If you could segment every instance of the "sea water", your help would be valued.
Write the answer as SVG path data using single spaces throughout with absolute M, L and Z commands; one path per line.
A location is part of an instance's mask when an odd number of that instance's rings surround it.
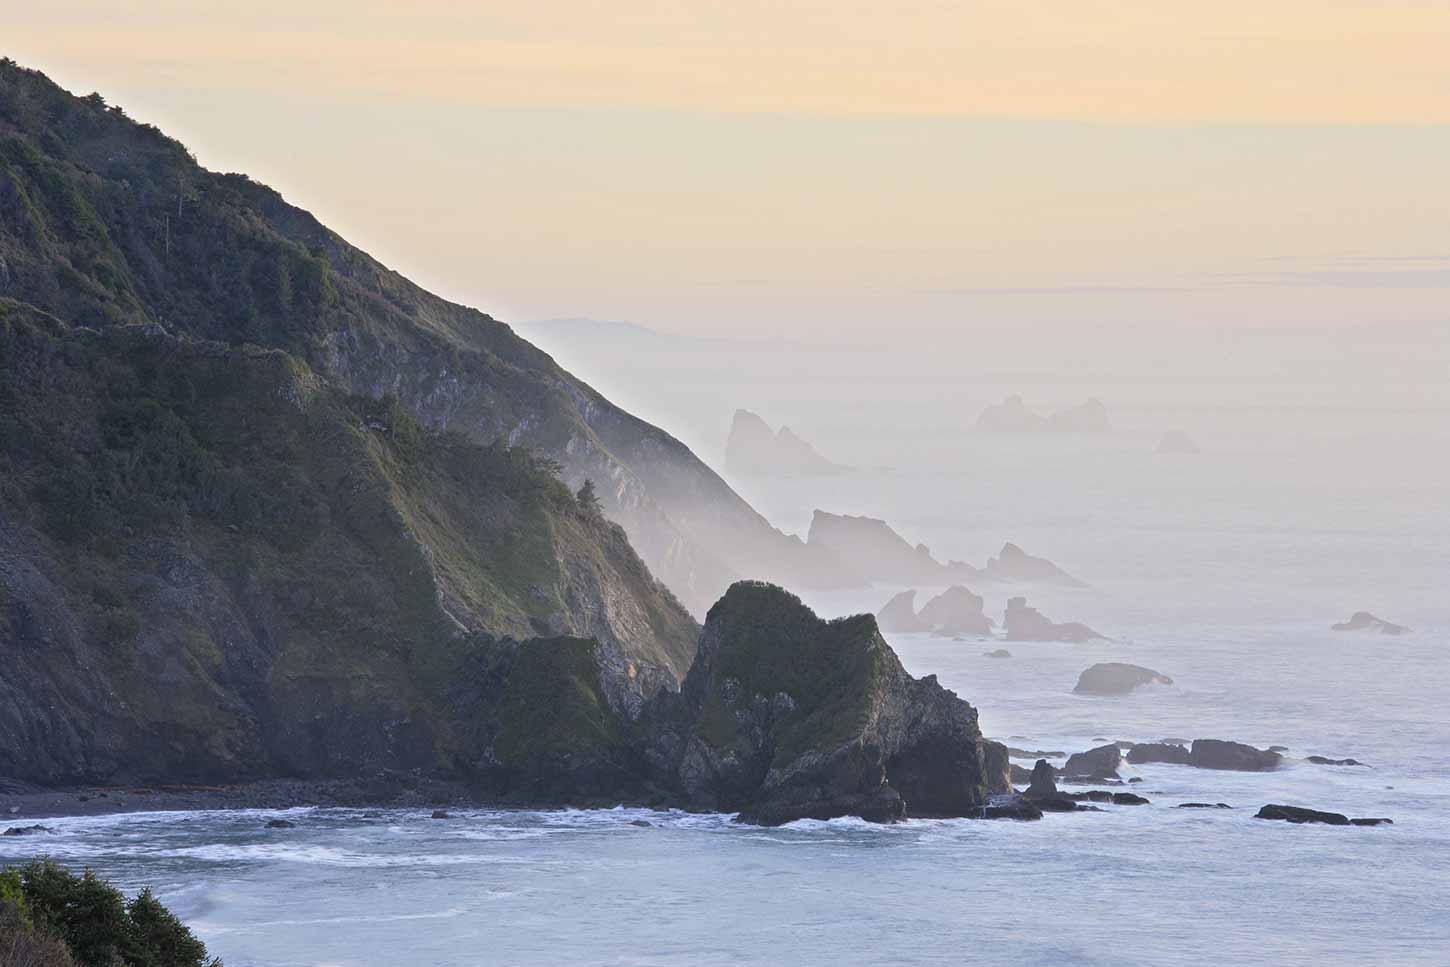
M 1091 585 L 1083 589 L 978 585 L 993 616 L 1017 593 L 1058 621 L 1086 621 L 1111 639 L 1079 645 L 889 635 L 910 672 L 935 675 L 979 709 L 984 733 L 1022 748 L 1074 752 L 1111 740 L 1214 737 L 1289 748 L 1284 767 L 1271 773 L 1216 772 L 1162 764 L 1123 767 L 1150 804 L 1046 816 L 1041 822 L 913 821 L 882 827 L 848 819 L 765 829 L 735 824 L 729 816 L 623 809 L 592 811 L 454 810 L 446 821 L 419 810 L 295 810 L 144 814 L 48 820 L 52 835 L 0 839 L 0 863 L 45 853 L 74 866 L 89 866 L 131 891 L 150 884 L 231 967 L 301 965 L 1013 965 L 1450 964 L 1450 483 L 1443 472 L 1450 439 L 1444 413 L 1305 421 L 1290 411 L 1210 415 L 1154 413 L 1103 438 L 990 438 L 949 427 L 875 440 L 897 467 L 818 481 L 742 482 L 748 496 L 780 525 L 803 532 L 813 508 L 886 517 L 909 539 L 978 565 L 1006 539 L 1055 561 Z M 1176 684 L 1108 699 L 1073 694 L 1077 674 L 1096 661 L 1133 661 L 1172 676 Z M 1252 818 L 1264 803 L 1288 803 L 1395 821 L 1376 828 L 1289 825 Z M 898 587 L 803 596 L 824 616 L 876 610 Z M 1401 637 L 1333 632 L 1329 625 L 1365 608 L 1414 629 Z M 1205 451 L 1193 457 L 1152 454 L 1157 429 L 1186 424 Z M 872 437 L 844 411 L 840 424 L 817 420 L 821 446 Z M 1359 759 L 1361 768 L 1309 764 L 1309 754 Z M 1227 802 L 1233 809 L 1174 809 L 1187 801 Z M 278 816 L 297 827 L 265 829 Z M 983 657 L 1003 646 L 1012 658 Z

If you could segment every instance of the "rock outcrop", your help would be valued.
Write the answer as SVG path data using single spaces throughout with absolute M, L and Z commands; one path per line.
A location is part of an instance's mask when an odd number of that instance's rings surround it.
M 1009 542 L 1004 544 L 997 556 L 989 559 L 982 573 L 986 580 L 1007 582 L 1056 584 L 1074 587 L 1087 587 L 1085 583 L 1064 571 L 1048 559 L 1031 555 L 1013 543 Z
M 1404 626 L 1387 621 L 1365 611 L 1361 611 L 1353 614 L 1348 621 L 1332 625 L 1331 629 L 1337 631 L 1355 631 L 1374 632 L 1394 636 L 1403 634 L 1410 630 Z
M 1077 693 L 1101 695 L 1122 695 L 1146 685 L 1173 685 L 1173 678 L 1147 668 L 1125 663 L 1109 662 L 1096 664 L 1082 672 L 1073 691 Z
M 1032 770 L 1028 787 L 1024 795 L 1034 799 L 1055 799 L 1059 794 L 1055 780 L 1055 769 L 1044 759 L 1038 759 Z
M 1058 624 L 1054 622 L 1035 609 L 1028 606 L 1026 597 L 1017 596 L 1009 599 L 1004 615 L 1004 625 L 1007 641 L 1054 641 L 1078 643 L 1106 637 L 1083 624 L 1074 622 Z
M 970 580 L 979 573 L 976 568 L 961 562 L 940 563 L 924 543 L 913 546 L 893 530 L 885 520 L 863 516 L 836 515 L 819 509 L 814 512 L 807 539 L 807 546 L 843 563 L 866 581 L 899 585 L 922 584 L 940 584 L 956 580 Z
M 929 601 L 923 606 L 918 616 L 923 623 L 939 633 L 959 635 L 987 635 L 995 623 L 983 613 L 984 599 L 963 586 L 954 585 Z
M 1315 764 L 1335 766 L 1362 766 L 1365 764 L 1351 758 L 1334 759 L 1317 755 L 1311 755 L 1306 757 L 1306 761 Z
M 784 426 L 774 433 L 763 419 L 750 411 L 740 409 L 735 412 L 725 451 L 725 467 L 728 472 L 745 476 L 814 476 L 838 474 L 851 469 L 826 459 L 808 443 Z
M 1232 771 L 1269 771 L 1278 768 L 1282 761 L 1282 756 L 1278 753 L 1263 750 L 1238 742 L 1208 739 L 1197 739 L 1191 745 L 1189 764 L 1198 768 Z
M 1122 751 L 1116 743 L 1109 743 L 1084 752 L 1076 753 L 1069 757 L 1060 772 L 1062 776 L 1077 779 L 1112 779 L 1118 777 L 1118 769 L 1121 763 Z
M 919 618 L 915 610 L 914 603 L 916 592 L 913 588 L 894 595 L 877 614 L 877 622 L 881 631 L 888 633 L 910 633 L 931 630 L 930 625 Z
M 1376 825 L 1392 822 L 1387 819 L 1378 818 L 1356 819 L 1352 820 L 1343 814 L 1279 804 L 1269 804 L 1262 807 L 1254 818 L 1285 821 L 1297 824 L 1314 823 L 1340 826 L 1357 825 Z
M 1081 405 L 1057 411 L 1045 417 L 1028 409 L 1020 395 L 1005 397 L 1002 403 L 986 407 L 979 416 L 976 426 L 979 430 L 1002 433 L 1100 433 L 1110 429 L 1106 408 L 1098 399 L 1090 399 Z
M 1180 430 L 1172 430 L 1163 434 L 1156 448 L 1156 454 L 1198 454 L 1200 450 L 1197 444 L 1184 432 Z
M 1166 763 L 1187 765 L 1191 763 L 1191 753 L 1189 748 L 1182 745 L 1169 743 L 1142 743 L 1134 745 L 1128 752 L 1127 757 L 1128 762 L 1134 764 L 1157 763 Z
M 992 794 L 1009 792 L 1006 749 L 981 737 L 975 710 L 929 677 L 919 680 L 908 676 L 869 615 L 824 622 L 790 593 L 769 585 L 743 581 L 733 586 L 708 614 L 695 662 L 678 696 L 662 696 L 650 759 L 672 777 L 685 801 L 693 807 L 740 812 L 743 820 L 772 826 L 798 819 L 855 815 L 887 822 L 905 816 L 978 816 Z

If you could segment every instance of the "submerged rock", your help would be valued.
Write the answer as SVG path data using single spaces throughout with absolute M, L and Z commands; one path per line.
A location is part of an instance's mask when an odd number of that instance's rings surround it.
M 1110 743 L 1084 752 L 1076 753 L 1069 757 L 1062 770 L 1062 775 L 1069 777 L 1083 777 L 1095 779 L 1106 778 L 1116 778 L 1121 759 L 1121 751 L 1117 743 Z
M 21 836 L 52 832 L 51 828 L 39 824 L 35 824 L 30 826 L 16 827 L 8 827 L 0 835 L 9 836 Z
M 1316 764 L 1335 766 L 1363 766 L 1364 764 L 1352 758 L 1337 759 L 1333 759 L 1317 755 L 1311 755 L 1306 757 L 1306 761 Z
M 1007 641 L 1047 641 L 1082 642 L 1105 637 L 1083 624 L 1074 622 L 1060 624 L 1054 622 L 1035 609 L 1028 606 L 1026 597 L 1018 596 L 1009 599 L 1004 615 L 1004 623 Z
M 1143 743 L 1132 746 L 1127 755 L 1128 762 L 1135 764 L 1154 763 L 1190 764 L 1191 754 L 1189 748 L 1182 745 L 1170 743 Z
M 784 589 L 757 582 L 739 582 L 709 611 L 697 658 L 678 696 L 663 696 L 649 758 L 669 773 L 690 807 L 740 812 L 742 820 L 772 826 L 798 819 L 855 815 L 873 821 L 891 821 L 906 816 L 977 816 L 993 794 L 1009 792 L 1006 747 L 982 739 L 975 709 L 938 684 L 934 675 L 919 680 L 908 675 L 868 614 L 825 622 Z
M 996 557 L 989 559 L 983 573 L 986 579 L 996 581 L 1049 583 L 1086 588 L 1086 584 L 1064 571 L 1048 559 L 1031 555 L 1013 543 L 1006 542 Z
M 265 824 L 266 828 L 279 829 L 295 828 L 297 824 L 291 821 L 284 819 L 272 819 Z
M 995 658 L 1011 658 L 1012 656 L 1011 652 L 1006 649 L 999 648 L 992 651 L 982 653 L 984 657 Z
M 881 631 L 888 633 L 907 633 L 931 630 L 930 626 L 917 615 L 914 604 L 916 589 L 909 589 L 894 595 L 881 609 L 877 614 L 877 622 Z
M 1362 818 L 1354 818 L 1350 820 L 1351 825 L 1358 826 L 1376 826 L 1380 825 L 1393 824 L 1393 820 L 1388 818 L 1381 817 L 1373 818 L 1366 817 Z
M 1199 768 L 1233 771 L 1268 771 L 1278 768 L 1283 758 L 1277 753 L 1258 749 L 1242 743 L 1221 740 L 1199 739 L 1194 741 L 1191 748 L 1189 764 Z
M 1232 809 L 1230 805 L 1222 802 L 1216 803 L 1190 802 L 1178 804 L 1175 808 L 1203 808 Z
M 1332 630 L 1339 631 L 1370 631 L 1395 636 L 1402 634 L 1408 631 L 1407 627 L 1384 620 L 1366 611 L 1361 611 L 1353 614 L 1348 621 L 1331 625 Z
M 1096 664 L 1082 672 L 1074 689 L 1076 693 L 1107 695 L 1125 694 L 1141 686 L 1150 684 L 1173 685 L 1173 678 L 1144 667 L 1125 663 L 1110 662 Z
M 954 585 L 926 603 L 922 608 L 918 616 L 921 622 L 941 633 L 987 635 L 995 623 L 983 611 L 984 599 L 963 586 Z

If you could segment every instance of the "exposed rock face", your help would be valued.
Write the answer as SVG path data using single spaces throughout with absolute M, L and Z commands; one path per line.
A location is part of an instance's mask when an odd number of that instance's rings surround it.
M 1044 759 L 1039 759 L 1032 770 L 1029 786 L 1025 793 L 1029 798 L 1038 799 L 1047 799 L 1056 798 L 1059 794 L 1055 781 L 1055 769 Z
M 1082 672 L 1074 689 L 1076 693 L 1104 695 L 1115 695 L 1126 694 L 1141 686 L 1154 684 L 1172 685 L 1174 681 L 1170 677 L 1144 667 L 1122 663 L 1111 662 L 1096 664 Z
M 1268 771 L 1278 768 L 1283 758 L 1278 753 L 1261 750 L 1245 744 L 1230 741 L 1207 739 L 1194 740 L 1191 748 L 1189 764 L 1201 768 L 1235 771 Z
M 1367 631 L 1396 636 L 1407 632 L 1409 628 L 1384 620 L 1364 610 L 1353 614 L 1348 621 L 1331 625 L 1332 630 L 1341 631 Z
M 887 633 L 909 633 L 930 630 L 930 625 L 919 618 L 914 608 L 915 590 L 911 589 L 896 594 L 884 605 L 877 615 L 877 620 L 880 630 Z
M 1028 606 L 1026 598 L 1020 596 L 1009 599 L 1004 616 L 1004 623 L 1007 641 L 1045 641 L 1082 642 L 1105 637 L 1083 624 L 1074 622 L 1059 624 L 1054 622 L 1035 609 Z
M 861 516 L 836 515 L 816 509 L 807 537 L 807 546 L 842 562 L 867 581 L 901 584 L 937 584 L 955 579 L 969 580 L 978 573 L 976 568 L 960 562 L 940 563 L 933 557 L 929 548 L 923 544 L 912 546 L 883 520 Z
M 1189 748 L 1178 744 L 1158 743 L 1135 744 L 1129 751 L 1127 757 L 1128 761 L 1133 764 L 1154 763 L 1190 764 L 1191 756 Z
M 737 811 L 748 821 L 772 825 L 799 819 L 855 815 L 887 822 L 902 816 L 969 816 L 979 814 L 990 794 L 1008 791 L 1006 749 L 981 737 L 975 710 L 929 677 L 918 680 L 908 676 L 869 615 L 824 622 L 782 588 L 741 581 L 709 612 L 695 662 L 678 697 L 662 696 L 658 736 L 651 746 L 651 760 L 671 774 L 691 806 Z
M 1100 400 L 1091 399 L 1077 407 L 1057 411 L 1046 417 L 1030 411 L 1020 396 L 1015 394 L 1006 397 L 1002 403 L 986 407 L 979 416 L 976 427 L 980 430 L 1003 433 L 1090 433 L 1105 432 L 1110 428 L 1106 408 Z
M 997 556 L 989 559 L 982 575 L 988 580 L 1009 582 L 1058 584 L 1076 587 L 1087 587 L 1085 583 L 1072 576 L 1047 559 L 1030 555 L 1013 543 L 1007 542 Z
M 1080 753 L 1076 753 L 1069 757 L 1062 770 L 1062 775 L 1072 777 L 1095 778 L 1116 778 L 1123 753 L 1115 742 Z
M 989 633 L 995 623 L 983 613 L 984 599 L 963 586 L 954 585 L 926 603 L 918 616 L 922 622 L 940 633 L 985 635 Z
M 728 472 L 749 476 L 808 476 L 837 474 L 850 469 L 828 460 L 786 426 L 774 434 L 764 420 L 752 412 L 741 409 L 735 412 L 725 451 L 725 465 Z
M 1196 443 L 1184 432 L 1180 430 L 1172 430 L 1167 432 L 1161 437 L 1156 449 L 1157 454 L 1198 454 L 1200 450 Z

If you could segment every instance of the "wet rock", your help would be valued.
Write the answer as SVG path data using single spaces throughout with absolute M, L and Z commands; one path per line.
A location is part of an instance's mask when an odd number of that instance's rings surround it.
M 443 820 L 452 818 L 450 813 L 446 810 L 442 809 L 435 809 L 431 814 L 431 819 L 438 820 Z
M 1029 750 L 1008 746 L 1007 751 L 1010 756 L 1018 758 L 1028 758 L 1032 759 L 1045 758 L 1065 758 L 1067 753 L 1060 751 Z
M 1337 759 L 1333 759 L 1317 755 L 1310 755 L 1305 760 L 1311 763 L 1334 766 L 1363 766 L 1364 764 L 1352 758 Z
M 962 585 L 954 585 L 924 604 L 918 616 L 920 621 L 940 633 L 987 635 L 995 623 L 983 611 L 984 599 Z
M 1076 753 L 1069 757 L 1061 772 L 1065 777 L 1116 778 L 1122 757 L 1120 747 L 1114 742 L 1084 752 Z
M 995 658 L 1011 658 L 1012 654 L 1008 649 L 999 648 L 982 654 L 984 657 Z
M 1242 743 L 1221 740 L 1199 739 L 1193 742 L 1190 754 L 1190 765 L 1200 768 L 1235 771 L 1268 771 L 1278 768 L 1283 758 L 1279 753 L 1258 749 Z
M 265 824 L 265 828 L 280 829 L 296 828 L 296 823 L 285 819 L 271 819 Z
M 1033 803 L 1044 812 L 1074 812 L 1079 810 L 1079 805 L 1069 796 L 1059 794 L 1054 796 L 1032 799 Z
M 640 819 L 630 821 L 629 825 L 636 827 L 647 828 L 652 828 L 653 824 L 648 821 Z
M 1354 818 L 1350 820 L 1351 825 L 1358 826 L 1375 826 L 1387 824 L 1393 824 L 1393 820 L 1388 818 L 1378 817 L 1380 818 Z
M 9 827 L 3 831 L 0 835 L 7 836 L 22 836 L 53 832 L 51 828 L 38 824 L 34 825 L 21 827 Z
M 915 610 L 914 601 L 917 592 L 912 588 L 894 595 L 877 614 L 877 622 L 881 631 L 887 633 L 910 633 L 930 630 L 930 625 L 919 618 Z
M 1191 802 L 1177 804 L 1176 808 L 1200 808 L 1231 809 L 1230 805 L 1221 802 L 1217 803 Z
M 1009 599 L 1004 615 L 1004 624 L 1007 641 L 1045 641 L 1082 642 L 1105 637 L 1085 625 L 1077 622 L 1056 623 L 1035 609 L 1028 606 L 1026 597 L 1018 596 Z
M 1106 790 L 1088 790 L 1083 792 L 1068 794 L 1068 798 L 1078 802 L 1111 803 L 1115 794 Z
M 1350 819 L 1342 814 L 1334 813 L 1286 805 L 1270 804 L 1262 807 L 1255 817 L 1259 819 L 1280 820 L 1298 824 L 1307 823 L 1320 823 L 1334 825 L 1350 825 Z
M 1136 805 L 1149 804 L 1151 801 L 1146 798 L 1132 793 L 1122 792 L 1112 793 L 1112 802 L 1116 805 Z
M 1116 662 L 1097 663 L 1082 672 L 1073 691 L 1081 694 L 1114 695 L 1126 694 L 1141 686 L 1156 684 L 1172 686 L 1173 681 L 1171 677 L 1141 666 Z
M 1339 631 L 1354 631 L 1373 632 L 1395 636 L 1400 635 L 1410 630 L 1406 627 L 1382 619 L 1367 611 L 1354 612 L 1348 621 L 1335 624 L 1331 626 L 1332 630 Z
M 1165 743 L 1142 743 L 1134 745 L 1127 755 L 1128 762 L 1135 764 L 1156 763 L 1189 764 L 1191 752 L 1185 745 Z
M 1041 820 L 1043 811 L 1034 803 L 1022 796 L 1011 796 L 1009 797 L 995 797 L 981 810 L 980 818 L 988 819 Z
M 1056 798 L 1059 794 L 1055 781 L 1055 769 L 1044 759 L 1038 759 L 1030 774 L 1029 785 L 1026 794 L 1030 799 L 1049 799 Z

